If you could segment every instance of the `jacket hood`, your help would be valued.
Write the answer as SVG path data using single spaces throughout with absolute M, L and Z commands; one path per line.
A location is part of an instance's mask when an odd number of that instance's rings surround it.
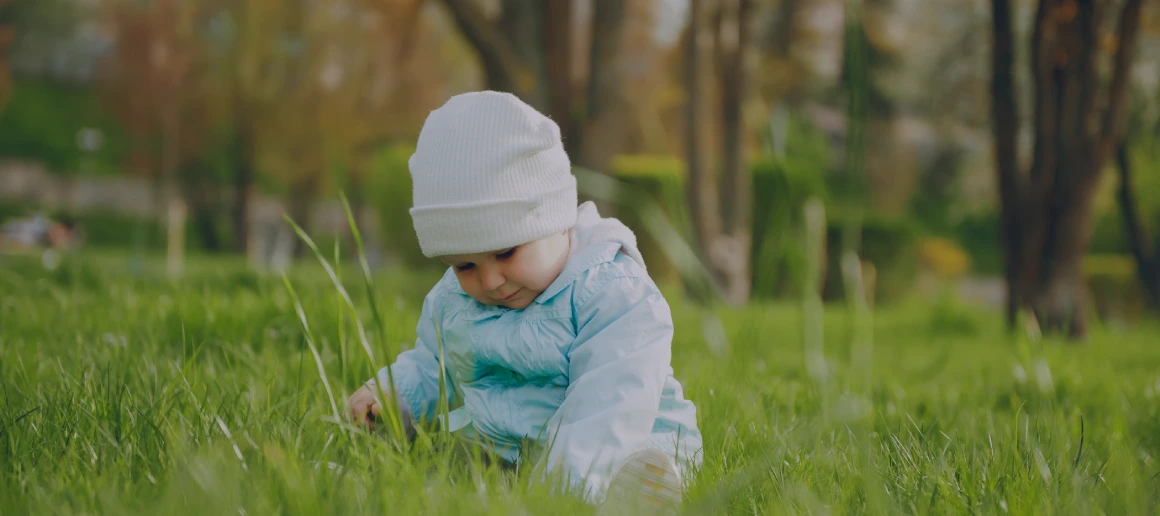
M 647 269 L 638 247 L 636 236 L 633 231 L 620 221 L 614 218 L 605 218 L 601 217 L 595 204 L 590 201 L 582 204 L 577 208 L 577 219 L 571 233 L 573 253 L 593 243 L 608 242 L 619 244 L 622 252 L 628 255 L 643 268 Z

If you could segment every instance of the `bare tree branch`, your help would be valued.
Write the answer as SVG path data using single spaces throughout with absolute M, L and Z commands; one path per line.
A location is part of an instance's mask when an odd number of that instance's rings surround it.
M 711 35 L 705 29 L 705 8 L 703 0 L 691 0 L 689 6 L 689 22 L 685 69 L 686 95 L 687 95 L 685 129 L 687 164 L 686 191 L 694 233 L 699 249 L 704 253 L 710 248 L 721 229 L 720 212 L 718 208 L 717 189 L 713 177 L 706 168 L 706 154 L 704 131 L 703 127 L 706 123 L 704 100 L 705 91 L 704 74 L 705 55 L 710 43 L 706 38 Z M 715 278 L 719 280 L 719 271 L 714 270 Z M 707 257 L 702 253 L 702 260 Z
M 1125 131 L 1127 102 L 1131 67 L 1136 55 L 1142 0 L 1128 0 L 1118 20 L 1117 38 L 1118 44 L 1114 59 L 1113 74 L 1108 94 L 1108 106 L 1104 116 L 1101 137 L 1097 151 L 1098 163 L 1102 163 L 1122 138 Z
M 1036 184 L 1042 171 L 1055 171 L 1053 144 L 1057 128 L 1056 117 L 1055 88 L 1051 73 L 1053 68 L 1053 52 L 1057 32 L 1053 29 L 1050 14 L 1050 2 L 1041 1 L 1037 10 L 1032 37 L 1031 72 L 1035 86 L 1034 125 L 1036 135 L 1030 172 L 1030 184 Z M 1010 30 L 1010 20 L 1008 20 L 1008 30 Z
M 483 11 L 471 0 L 443 0 L 460 31 L 478 52 L 491 88 L 505 90 L 522 97 L 534 92 L 534 74 L 522 63 L 508 38 L 489 21 Z
M 1117 148 L 1117 160 L 1120 183 L 1118 193 L 1120 210 L 1130 247 L 1137 266 L 1137 273 L 1147 295 L 1149 304 L 1155 309 L 1160 309 L 1160 260 L 1157 256 L 1150 236 L 1142 223 L 1134 192 L 1135 185 L 1130 165 L 1128 143 L 1121 143 Z
M 541 32 L 543 53 L 547 57 L 544 61 L 547 94 L 546 103 L 549 113 L 560 128 L 565 147 L 571 155 L 575 155 L 574 141 L 575 127 L 572 110 L 573 103 L 572 82 L 572 2 L 557 2 L 544 2 L 542 7 L 543 19 Z
M 777 9 L 777 14 L 775 27 L 773 36 L 774 40 L 773 46 L 777 53 L 783 56 L 788 55 L 792 44 L 796 36 L 796 16 L 803 3 L 801 0 L 781 0 Z
M 743 106 L 748 92 L 749 79 L 746 67 L 746 53 L 748 49 L 751 33 L 750 27 L 752 11 L 752 0 L 737 0 L 730 4 L 730 14 L 734 22 L 728 26 L 737 33 L 732 37 L 737 41 L 725 54 L 721 62 L 722 116 L 725 126 L 722 132 L 726 178 L 723 184 L 722 201 L 726 211 L 723 215 L 725 231 L 736 236 L 743 232 L 748 232 L 751 216 L 751 189 L 752 179 L 745 158 Z
M 1093 141 L 1090 135 L 1098 134 L 1099 128 L 1093 126 L 1097 121 L 1098 107 L 1097 102 L 1100 86 L 1100 75 L 1097 71 L 1097 59 L 1100 53 L 1100 30 L 1102 15 L 1105 10 L 1096 0 L 1083 0 L 1078 2 L 1079 10 L 1078 15 L 1080 44 L 1077 73 L 1079 85 L 1077 117 L 1074 127 L 1075 137 L 1087 141 Z M 1090 173 L 1091 167 L 1080 167 L 1082 173 Z M 1076 151 L 1083 154 L 1084 150 L 1076 149 Z
M 574 132 L 582 141 L 575 142 L 574 146 L 580 148 L 579 162 L 592 169 L 606 172 L 613 152 L 622 138 L 626 111 L 623 89 L 623 67 L 620 58 L 627 6 L 625 0 L 594 0 L 593 4 L 589 60 L 588 83 L 584 111 L 583 130 Z
M 395 56 L 395 62 L 403 62 L 411 57 L 418 32 L 422 10 L 427 0 L 415 0 L 407 6 L 403 15 L 405 31 L 403 35 L 400 39 L 401 42 Z
M 1014 327 L 1019 298 L 1018 279 L 1020 224 L 1018 213 L 1018 165 L 1017 158 L 1018 108 L 1014 92 L 1013 67 L 1014 55 L 1012 14 L 1009 0 L 992 0 L 993 22 L 992 65 L 992 113 L 996 168 L 998 179 L 1003 227 L 1003 245 L 1005 257 L 1005 271 L 1008 290 L 1006 308 L 1008 325 Z

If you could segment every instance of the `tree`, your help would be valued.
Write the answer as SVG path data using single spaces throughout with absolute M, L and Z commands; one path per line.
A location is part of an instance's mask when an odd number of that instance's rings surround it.
M 1149 229 L 1146 220 L 1152 220 L 1155 214 L 1155 204 L 1150 203 L 1140 207 L 1137 192 L 1141 189 L 1136 179 L 1132 156 L 1134 150 L 1148 162 L 1155 162 L 1160 156 L 1160 151 L 1154 143 L 1156 137 L 1160 135 L 1160 120 L 1156 119 L 1155 102 L 1160 99 L 1153 95 L 1138 95 L 1130 113 L 1125 136 L 1116 151 L 1116 165 L 1118 176 L 1117 203 L 1129 247 L 1136 265 L 1136 274 L 1145 295 L 1146 302 L 1153 311 L 1160 314 L 1160 254 L 1154 244 L 1160 237 L 1160 232 L 1154 233 L 1158 228 Z M 1143 191 L 1154 185 L 1156 178 L 1152 177 L 1152 184 L 1145 183 Z
M 85 8 L 67 0 L 0 0 L 0 110 L 11 95 L 13 81 L 12 54 L 28 52 L 43 52 L 58 38 L 69 33 L 86 12 Z
M 858 181 L 867 190 L 867 207 L 881 213 L 898 214 L 906 208 L 914 189 L 916 172 L 907 159 L 908 155 L 899 139 L 898 123 L 900 110 L 894 94 L 887 85 L 900 68 L 900 43 L 889 36 L 890 18 L 896 16 L 894 0 L 861 0 L 856 11 L 847 11 L 847 16 L 858 16 L 856 30 L 848 31 L 844 39 L 857 38 L 857 41 L 847 41 L 845 45 L 856 45 L 864 79 L 858 86 L 864 121 L 847 120 L 849 124 L 862 123 L 862 145 L 875 151 L 863 154 Z M 843 80 L 850 84 L 851 64 L 844 65 Z
M 1110 81 L 1101 86 L 1098 61 L 1104 36 L 1102 21 L 1112 9 L 1111 3 L 1092 0 L 1039 0 L 1030 48 L 1034 94 L 1033 125 L 1034 146 L 1030 168 L 1025 174 L 1019 171 L 1017 140 L 1019 129 L 1018 107 L 1013 76 L 1013 25 L 1010 0 L 992 0 L 992 124 L 1003 227 L 1008 324 L 1014 325 L 1020 307 L 1033 314 L 1045 332 L 1066 331 L 1071 338 L 1085 338 L 1087 330 L 1084 306 L 1087 297 L 1081 266 L 1091 234 L 1093 199 L 1104 168 L 1123 137 L 1130 68 L 1135 57 L 1142 0 L 1125 0 L 1115 30 Z
M 9 53 L 15 39 L 15 30 L 9 19 L 8 13 L 7 13 L 11 0 L 0 0 L 0 108 L 2 108 L 11 94 L 12 87 L 11 72 L 9 62 Z
M 572 60 L 574 41 L 574 2 L 563 0 L 544 2 L 537 0 L 502 0 L 498 15 L 492 16 L 474 0 L 443 0 L 444 4 L 464 37 L 478 54 L 487 89 L 510 92 L 551 117 L 560 125 L 566 149 L 578 164 L 597 171 L 606 171 L 610 159 L 621 140 L 626 104 L 622 91 L 623 70 L 620 61 L 621 43 L 627 5 L 626 0 L 593 0 L 587 88 L 582 103 L 572 86 Z
M 745 153 L 745 127 L 742 107 L 749 90 L 749 69 L 747 58 L 751 44 L 752 0 L 723 0 L 710 12 L 702 0 L 691 0 L 689 7 L 690 20 L 687 32 L 685 74 L 687 98 L 686 135 L 687 196 L 694 233 L 701 258 L 707 265 L 725 300 L 733 304 L 742 304 L 748 300 L 751 288 L 749 261 L 751 241 L 751 175 Z M 710 90 L 707 79 L 712 76 L 705 66 L 711 54 L 720 67 L 717 71 L 721 126 L 720 130 L 723 168 L 720 178 L 714 172 L 706 140 L 708 129 L 705 101 Z
M 218 30 L 212 35 L 218 104 L 228 122 L 228 162 L 232 170 L 233 204 L 230 213 L 233 238 L 232 246 L 235 252 L 246 252 L 249 247 L 249 206 L 258 172 L 258 145 L 259 124 L 263 116 L 276 108 L 280 93 L 279 87 L 285 83 L 284 72 L 289 57 L 279 28 L 275 23 L 287 3 L 268 0 L 246 0 L 219 4 Z
M 357 0 L 322 2 L 286 2 L 279 0 L 246 0 L 217 3 L 220 17 L 213 44 L 219 103 L 227 121 L 234 193 L 233 218 L 235 251 L 245 251 L 249 246 L 249 207 L 257 179 L 264 173 L 286 187 L 292 218 L 303 224 L 313 201 L 332 176 L 344 181 L 356 209 L 362 198 L 360 194 L 373 152 L 393 138 L 409 137 L 433 104 L 440 89 L 438 70 L 411 56 L 430 57 L 431 42 L 418 39 L 426 36 L 426 22 L 420 17 L 423 0 Z
M 1154 240 L 1143 222 L 1136 200 L 1136 186 L 1131 165 L 1129 143 L 1123 142 L 1116 149 L 1117 171 L 1119 175 L 1119 187 L 1117 193 L 1118 203 L 1137 271 L 1137 275 L 1144 290 L 1148 304 L 1155 311 L 1160 312 L 1160 258 L 1154 245 Z
M 421 66 L 433 60 L 425 49 L 432 47 L 426 24 L 420 15 L 423 2 L 418 0 L 361 0 L 350 3 L 349 15 L 331 17 L 331 22 L 320 26 L 315 38 L 327 50 L 322 65 L 323 83 L 319 93 L 322 106 L 319 122 L 327 163 L 341 171 L 341 187 L 346 188 L 357 217 L 365 198 L 363 191 L 374 152 L 393 140 L 410 139 L 425 117 L 439 102 L 440 79 L 432 68 Z M 353 23 L 360 19 L 371 20 L 363 24 Z
M 204 77 L 200 62 L 199 43 L 194 28 L 199 15 L 195 4 L 173 0 L 156 0 L 144 3 L 116 0 L 106 3 L 108 18 L 115 30 L 115 48 L 102 77 L 103 90 L 113 111 L 133 141 L 132 162 L 137 173 L 153 179 L 156 192 L 154 207 L 157 216 L 162 219 L 179 192 L 178 183 L 185 160 L 199 153 L 208 129 L 204 99 Z

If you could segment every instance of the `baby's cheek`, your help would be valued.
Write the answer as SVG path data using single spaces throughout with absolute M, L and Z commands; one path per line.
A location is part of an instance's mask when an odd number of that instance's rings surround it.
M 474 276 L 474 270 L 470 270 L 466 271 L 456 271 L 456 278 L 462 290 L 469 295 L 476 298 L 479 297 L 478 288 L 477 289 L 478 282 Z
M 560 271 L 556 270 L 553 268 L 541 268 L 535 272 L 534 284 L 533 288 L 538 291 L 542 291 L 552 284 L 558 276 Z

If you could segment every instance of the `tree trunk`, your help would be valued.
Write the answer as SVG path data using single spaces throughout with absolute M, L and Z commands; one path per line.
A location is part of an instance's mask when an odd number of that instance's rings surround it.
M 1019 175 L 1016 144 L 1019 124 L 1012 75 L 1013 31 L 1009 0 L 993 0 L 992 108 L 997 172 L 999 182 L 1008 293 L 1007 322 L 1013 326 L 1018 307 L 1028 308 L 1046 332 L 1066 331 L 1071 338 L 1081 339 L 1087 336 L 1085 307 L 1087 295 L 1082 265 L 1090 237 L 1094 196 L 1110 151 L 1122 138 L 1128 76 L 1135 52 L 1141 0 L 1128 0 L 1119 18 L 1117 47 L 1111 81 L 1101 103 L 1097 62 L 1100 45 L 1099 30 L 1102 11 L 1108 7 L 1093 0 L 1068 1 L 1040 0 L 1031 43 L 1031 65 L 1035 88 L 1034 129 L 1035 139 L 1031 169 L 1026 176 Z
M 204 205 L 194 206 L 193 220 L 198 232 L 198 236 L 202 244 L 203 249 L 208 252 L 218 252 L 222 249 L 220 236 L 217 230 L 216 221 L 212 209 Z
M 752 3 L 747 0 L 731 0 L 713 14 L 713 32 L 706 31 L 707 14 L 702 0 L 693 0 L 690 4 L 690 20 L 686 52 L 686 142 L 687 164 L 686 193 L 695 237 L 701 258 L 707 265 L 717 289 L 727 303 L 738 305 L 747 302 L 751 289 L 749 266 L 751 235 L 751 179 L 744 153 L 744 124 L 742 107 L 748 88 L 748 74 L 746 70 L 746 54 L 749 44 L 748 18 Z M 724 166 L 720 184 L 708 163 L 705 95 L 707 91 L 705 63 L 715 48 L 720 69 L 719 84 L 721 95 L 718 99 L 722 117 L 721 138 Z
M 572 2 L 567 1 L 544 2 L 542 7 L 543 27 L 541 32 L 543 50 L 541 55 L 544 60 L 546 97 L 549 115 L 559 125 L 565 148 L 570 156 L 576 156 L 576 135 L 575 118 L 572 111 L 573 102 L 572 83 Z
M 538 0 L 503 0 L 502 16 L 498 24 L 501 33 L 505 35 L 511 49 L 518 59 L 521 78 L 517 76 L 519 92 L 514 92 L 531 106 L 543 113 L 552 114 L 551 96 L 548 81 L 548 59 L 544 44 L 547 36 L 544 32 L 550 22 L 545 17 L 553 9 L 547 4 L 555 4 L 556 8 L 572 3 L 566 0 L 557 0 L 553 2 L 542 2 Z
M 788 56 L 796 35 L 795 29 L 799 26 L 796 19 L 804 1 L 800 0 L 781 0 L 778 5 L 776 19 L 772 36 L 773 40 L 773 48 L 778 55 L 783 56 Z
M 1118 198 L 1121 215 L 1129 243 L 1136 265 L 1138 277 L 1146 294 L 1149 305 L 1153 310 L 1160 311 L 1160 260 L 1157 256 L 1150 236 L 1141 219 L 1135 196 L 1135 185 L 1131 168 L 1127 143 L 1121 143 L 1117 150 L 1117 169 L 1119 176 Z
M 703 0 L 690 0 L 689 7 L 690 21 L 685 65 L 686 101 L 685 139 L 687 175 L 686 182 L 686 194 L 695 239 L 698 243 L 702 260 L 711 263 L 710 251 L 721 226 L 716 185 L 712 175 L 706 167 L 706 149 L 703 126 L 706 120 L 704 103 L 705 87 L 702 67 L 705 61 L 704 57 L 711 43 L 704 28 L 705 17 Z
M 233 250 L 243 254 L 247 252 L 249 243 L 249 205 L 253 190 L 254 179 L 253 156 L 253 145 L 252 136 L 247 126 L 243 125 L 238 128 L 239 132 L 234 143 L 234 197 L 231 212 L 233 235 Z
M 620 57 L 627 4 L 624 0 L 593 0 L 592 13 L 589 76 L 583 114 L 577 113 L 576 98 L 572 86 L 573 2 L 565 0 L 545 2 L 530 0 L 502 0 L 503 16 L 493 23 L 472 0 L 443 0 L 460 32 L 478 53 L 488 89 L 512 92 L 538 110 L 550 116 L 559 125 L 566 149 L 575 163 L 598 172 L 607 172 L 610 160 L 621 144 L 626 113 Z M 602 213 L 612 207 L 601 205 Z
M 216 183 L 211 179 L 204 161 L 195 158 L 184 163 L 181 170 L 181 187 L 190 213 L 191 229 L 195 231 L 203 249 L 210 252 L 218 252 L 222 250 L 223 243 L 219 232 L 216 202 L 214 200 L 218 191 Z
M 216 252 L 221 251 L 222 247 L 221 239 L 218 231 L 215 211 L 208 201 L 205 189 L 199 186 L 190 198 L 193 225 L 204 250 L 210 252 Z
M 619 59 L 626 11 L 626 2 L 615 0 L 594 0 L 589 53 L 588 89 L 585 104 L 585 113 L 579 144 L 578 162 L 586 167 L 607 174 L 611 159 L 623 138 L 626 112 L 625 98 L 622 93 L 623 83 L 623 67 Z
M 1038 262 L 1040 280 L 1030 285 L 1029 296 L 1026 302 L 1038 318 L 1040 326 L 1046 332 L 1066 332 L 1069 337 L 1080 339 L 1086 337 L 1087 331 L 1085 304 L 1089 301 L 1082 265 L 1090 237 L 1093 201 L 1097 185 L 1088 181 L 1078 181 L 1058 190 L 1050 197 L 1042 225 L 1046 227 L 1047 237 L 1037 249 L 1025 249 L 1023 256 L 1028 262 Z
M 490 23 L 485 14 L 473 0 L 444 0 L 444 4 L 449 11 L 460 32 L 476 51 L 479 57 L 486 79 L 487 88 L 497 91 L 509 92 L 535 105 L 537 83 L 534 71 L 521 61 L 521 56 L 514 47 L 509 35 Z
M 11 22 L 0 16 L 0 111 L 4 108 L 11 95 L 13 89 L 9 59 L 11 48 L 15 39 L 15 29 Z M 6 5 L 12 0 L 0 0 L 0 11 L 4 10 Z
M 725 209 L 721 216 L 729 250 L 718 259 L 728 300 L 737 304 L 743 303 L 749 298 L 751 287 L 749 260 L 752 237 L 750 229 L 752 216 L 752 176 L 745 153 L 743 107 L 748 91 L 748 72 L 746 62 L 750 41 L 750 16 L 753 0 L 733 0 L 722 2 L 726 7 L 719 30 L 722 37 L 719 44 L 723 46 L 721 84 L 723 172 L 721 204 Z
M 181 151 L 179 147 L 181 139 L 180 130 L 181 126 L 180 101 L 167 103 L 161 110 L 161 135 L 162 143 L 160 151 L 160 170 L 158 213 L 159 220 L 165 221 L 167 215 L 169 202 L 176 193 L 176 181 L 181 160 Z

